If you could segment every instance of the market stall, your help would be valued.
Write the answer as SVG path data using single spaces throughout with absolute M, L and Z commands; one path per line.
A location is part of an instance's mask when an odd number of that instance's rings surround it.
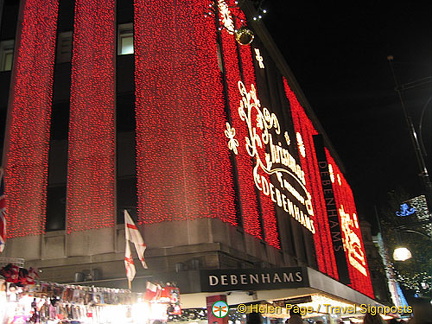
M 169 314 L 179 314 L 180 310 L 179 289 L 171 284 L 161 284 L 147 283 L 147 287 L 143 287 L 143 293 L 130 292 L 130 290 L 78 285 L 67 285 L 34 280 L 37 274 L 31 269 L 27 270 L 8 266 L 5 272 L 5 267 L 0 269 L 0 274 L 6 279 L 0 279 L 0 324 L 39 323 L 53 324 L 58 323 L 108 324 L 137 323 L 152 323 L 157 320 L 166 322 Z

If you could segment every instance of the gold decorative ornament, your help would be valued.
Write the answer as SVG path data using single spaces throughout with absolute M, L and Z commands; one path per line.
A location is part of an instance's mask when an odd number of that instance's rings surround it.
M 235 37 L 238 43 L 242 45 L 247 45 L 251 43 L 253 41 L 254 37 L 254 33 L 249 29 L 245 27 L 242 27 L 235 31 Z

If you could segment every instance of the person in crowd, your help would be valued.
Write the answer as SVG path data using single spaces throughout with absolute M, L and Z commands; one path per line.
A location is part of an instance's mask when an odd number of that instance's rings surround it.
M 363 324 L 385 324 L 385 323 L 382 318 L 380 314 L 377 313 L 373 315 L 369 313 L 366 313 L 363 319 Z
M 262 319 L 260 314 L 258 313 L 253 312 L 247 315 L 247 324 L 260 324 L 262 323 Z
M 300 312 L 300 308 L 297 306 L 293 306 L 290 310 L 290 317 L 287 321 L 288 324 L 303 324 L 303 321 Z

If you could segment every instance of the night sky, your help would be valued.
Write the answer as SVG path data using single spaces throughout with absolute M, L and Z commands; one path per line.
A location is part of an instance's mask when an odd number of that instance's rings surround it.
M 269 11 L 262 19 L 281 50 L 301 87 L 331 140 L 345 167 L 346 176 L 354 191 L 360 217 L 371 220 L 375 219 L 374 205 L 379 208 L 387 199 L 387 192 L 401 188 L 414 197 L 422 192 L 422 184 L 406 121 L 404 117 L 387 57 L 393 55 L 393 66 L 400 85 L 432 76 L 432 1 L 363 1 L 359 2 L 267 0 L 262 2 L 262 7 Z M 425 105 L 432 94 L 432 83 L 405 92 L 404 101 L 414 123 L 418 127 L 420 113 L 425 108 L 423 135 L 426 150 L 432 155 L 431 145 L 432 129 L 432 104 Z

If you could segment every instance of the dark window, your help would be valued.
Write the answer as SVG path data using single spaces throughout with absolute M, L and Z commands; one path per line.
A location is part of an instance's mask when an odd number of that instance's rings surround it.
M 117 207 L 118 211 L 117 216 L 117 223 L 122 224 L 124 223 L 124 210 L 126 209 L 133 219 L 136 221 L 137 217 L 137 213 L 136 209 L 137 205 L 137 182 L 136 177 L 127 177 L 129 178 L 117 179 Z
M 66 185 L 62 185 L 64 186 L 49 187 L 47 194 L 47 204 L 46 227 L 46 231 L 64 230 L 66 221 Z

